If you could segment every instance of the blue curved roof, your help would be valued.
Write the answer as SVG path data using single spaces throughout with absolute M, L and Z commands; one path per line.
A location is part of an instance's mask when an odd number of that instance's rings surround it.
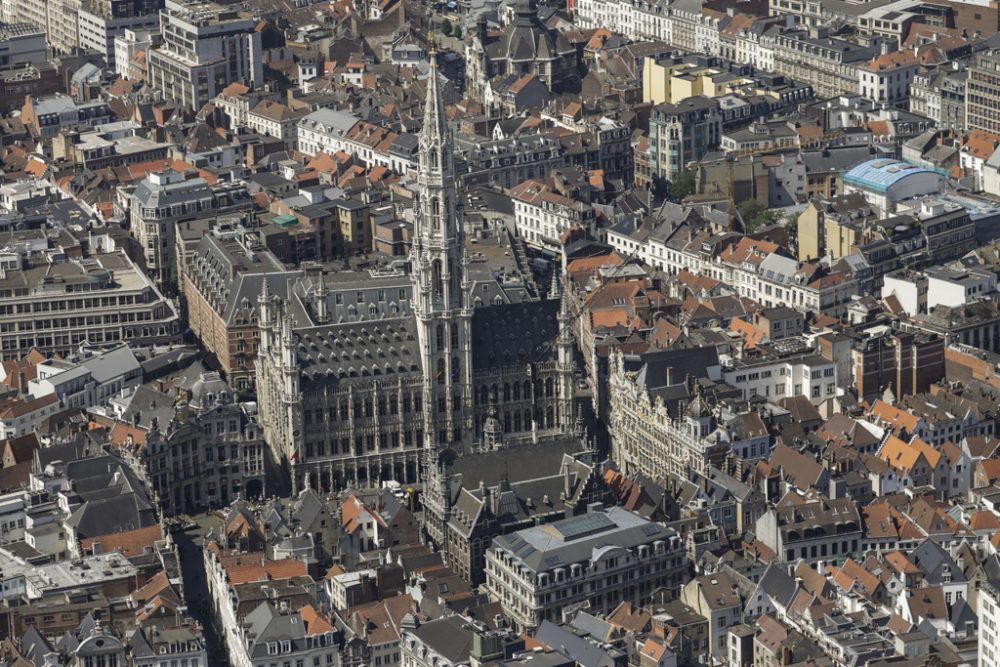
M 877 158 L 860 163 L 848 171 L 843 178 L 844 183 L 852 184 L 866 189 L 884 192 L 898 181 L 909 176 L 926 173 L 941 176 L 933 170 L 918 166 L 898 160 L 885 158 Z

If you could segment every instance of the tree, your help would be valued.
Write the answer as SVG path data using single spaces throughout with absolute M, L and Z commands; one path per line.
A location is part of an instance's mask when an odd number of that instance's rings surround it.
M 781 211 L 773 209 L 769 209 L 765 204 L 755 199 L 749 199 L 740 203 L 737 208 L 744 223 L 746 233 L 751 233 L 759 227 L 774 224 L 782 221 L 784 216 Z
M 442 20 L 441 29 L 442 33 L 446 36 L 451 36 L 453 28 L 451 21 L 446 18 Z
M 793 216 L 790 215 L 785 218 L 784 222 L 790 250 L 797 256 L 798 250 L 798 224 L 797 219 Z
M 461 39 L 462 37 L 463 32 L 461 26 L 456 25 L 453 30 L 452 36 L 456 39 Z
M 690 169 L 685 169 L 679 173 L 677 177 L 670 183 L 670 194 L 673 199 L 680 200 L 686 197 L 694 192 L 696 187 L 694 170 Z

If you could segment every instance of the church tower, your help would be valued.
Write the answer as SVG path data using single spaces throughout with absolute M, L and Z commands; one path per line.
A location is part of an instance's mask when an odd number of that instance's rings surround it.
M 436 54 L 431 52 L 423 125 L 419 138 L 418 196 L 416 202 L 416 220 L 411 256 L 414 306 L 424 372 L 423 402 L 424 440 L 430 457 L 444 449 L 469 441 L 473 434 L 471 308 L 466 271 L 463 227 L 457 198 L 452 137 L 448 127 L 440 92 Z

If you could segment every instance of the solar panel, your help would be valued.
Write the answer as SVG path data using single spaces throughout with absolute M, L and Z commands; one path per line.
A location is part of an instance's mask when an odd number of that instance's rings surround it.
M 614 526 L 614 522 L 605 515 L 600 513 L 590 513 L 556 522 L 553 526 L 566 541 L 575 539 L 601 531 Z

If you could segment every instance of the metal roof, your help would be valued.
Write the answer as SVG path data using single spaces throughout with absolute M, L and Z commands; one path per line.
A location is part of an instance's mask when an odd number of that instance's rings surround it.
M 850 169 L 843 177 L 844 182 L 867 189 L 885 192 L 893 185 L 904 178 L 920 174 L 931 174 L 940 177 L 935 171 L 898 160 L 892 159 L 877 158 L 863 162 Z

